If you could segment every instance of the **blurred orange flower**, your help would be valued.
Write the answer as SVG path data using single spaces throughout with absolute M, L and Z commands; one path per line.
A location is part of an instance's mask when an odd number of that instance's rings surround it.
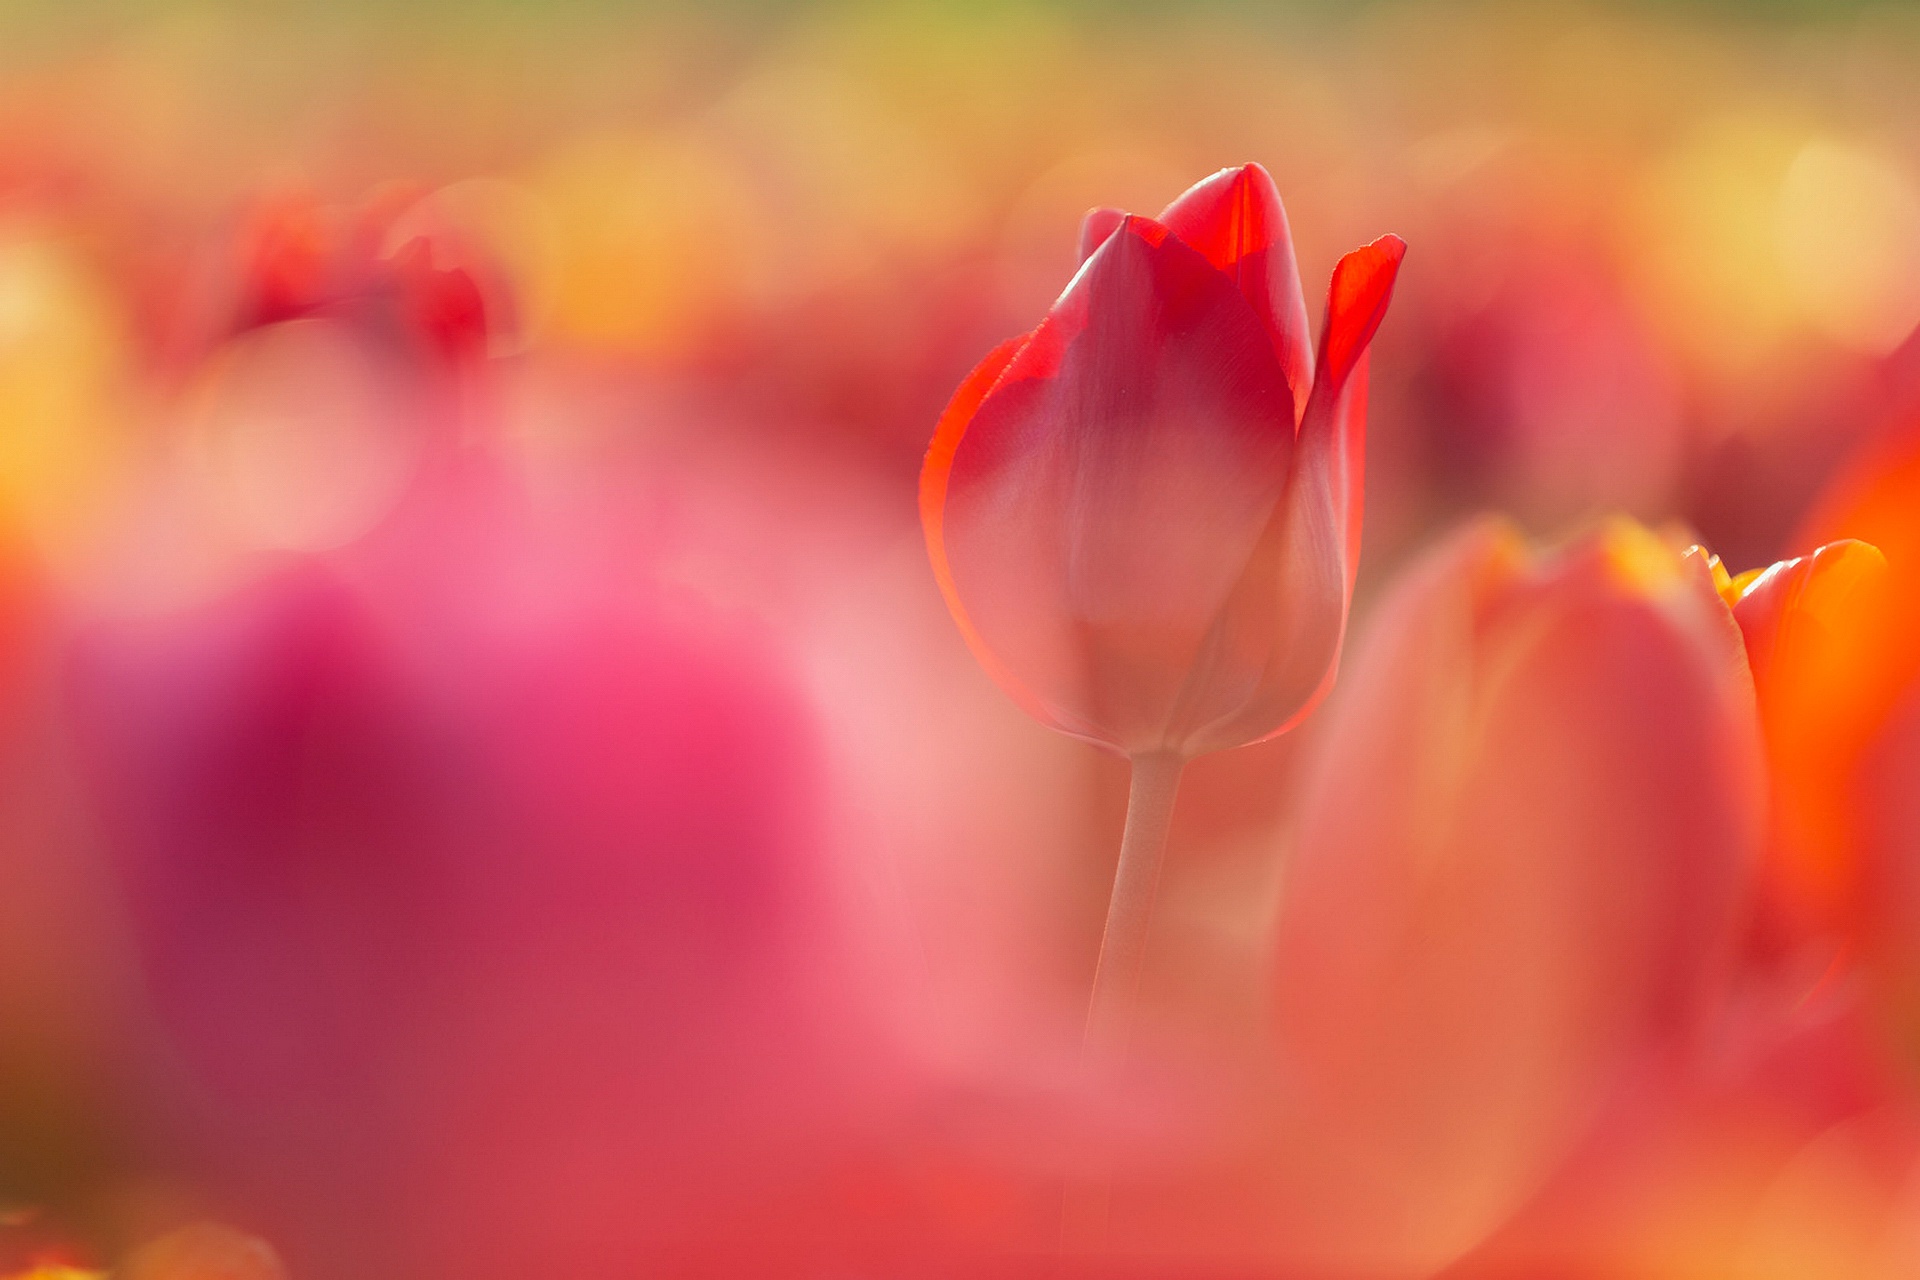
M 1775 777 L 1773 885 L 1792 938 L 1818 944 L 1841 960 L 1856 956 L 1864 966 L 1887 1024 L 1912 1057 L 1920 1046 L 1920 809 L 1915 808 L 1913 779 L 1920 775 L 1920 602 L 1904 586 L 1920 561 L 1920 441 L 1911 436 L 1872 450 L 1844 474 L 1808 521 L 1800 539 L 1805 546 L 1842 536 L 1866 539 L 1885 557 L 1855 551 L 1824 574 L 1820 570 L 1836 549 L 1826 546 L 1779 586 L 1795 598 L 1806 620 L 1792 637 L 1784 634 L 1769 668 L 1756 664 Z
M 1309 1189 L 1300 1233 L 1345 1265 L 1431 1269 L 1470 1246 L 1542 1185 L 1632 1062 L 1664 1046 L 1682 1050 L 1713 1004 L 1732 962 L 1758 852 L 1761 750 L 1738 634 L 1706 575 L 1640 526 L 1620 521 L 1558 555 L 1535 556 L 1507 525 L 1478 523 L 1429 556 L 1383 603 L 1331 713 L 1277 921 L 1275 982 L 1283 1064 L 1296 1089 Z

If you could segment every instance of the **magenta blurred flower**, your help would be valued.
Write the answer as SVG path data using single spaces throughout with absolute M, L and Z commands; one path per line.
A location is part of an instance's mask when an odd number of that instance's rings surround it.
M 274 1241 L 294 1274 L 319 1279 L 380 1273 L 511 1277 L 552 1265 L 575 1275 L 624 1275 L 636 1258 L 778 1257 L 817 1224 L 794 1209 L 836 1161 L 885 1072 L 833 933 L 814 723 L 777 653 L 756 628 L 632 577 L 645 549 L 536 537 L 491 502 L 403 548 L 377 541 L 337 560 L 299 563 L 214 605 L 146 622 L 113 621 L 94 628 L 73 668 L 74 697 L 111 855 L 122 877 L 163 1039 L 161 1166 L 213 1194 L 215 1209 Z
M 1405 245 L 1391 235 L 1345 257 L 1335 271 L 1316 363 L 1284 211 L 1267 171 L 1252 164 L 1206 178 L 1153 219 L 1097 209 L 1086 219 L 1082 267 L 1038 328 L 995 349 L 963 383 L 939 423 L 921 475 L 921 511 L 933 564 L 949 606 L 974 652 L 1005 689 L 1042 723 L 1127 753 L 1170 752 L 1183 757 L 1257 741 L 1294 724 L 1329 686 L 1344 632 L 1359 541 L 1367 348 L 1384 314 Z

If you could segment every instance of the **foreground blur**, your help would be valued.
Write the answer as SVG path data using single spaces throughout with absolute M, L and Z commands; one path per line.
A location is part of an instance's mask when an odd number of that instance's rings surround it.
M 1920 616 L 1906 584 L 1920 561 L 1920 125 L 1905 105 L 1920 29 L 1891 9 L 1752 25 L 1712 13 L 1413 6 L 1339 16 L 1008 10 L 621 18 L 595 10 L 306 18 L 178 9 L 107 25 L 26 9 L 0 49 L 0 1275 L 192 1278 L 1048 1273 L 1066 1184 L 1111 1176 L 1109 1241 L 1081 1275 L 1907 1277 L 1920 1268 Z M 953 628 L 920 537 L 914 479 L 942 402 L 983 353 L 1048 311 L 1090 205 L 1159 209 L 1199 175 L 1252 157 L 1275 174 L 1309 281 L 1384 227 L 1416 246 L 1373 352 L 1365 532 L 1348 658 L 1329 700 L 1291 737 L 1197 762 L 1184 785 L 1127 1067 L 1089 1079 L 1077 1048 L 1126 791 L 1122 762 L 1033 725 L 993 687 Z

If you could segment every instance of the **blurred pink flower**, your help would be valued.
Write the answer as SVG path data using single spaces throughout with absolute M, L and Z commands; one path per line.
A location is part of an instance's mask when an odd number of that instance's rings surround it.
M 74 664 L 73 694 L 113 857 L 121 871 L 169 1053 L 158 1057 L 162 1162 L 210 1188 L 220 1215 L 262 1233 L 310 1280 L 373 1274 L 515 1276 L 546 1268 L 611 1277 L 650 1257 L 778 1257 L 815 1233 L 836 1240 L 854 1228 L 808 1217 L 809 1197 L 860 1134 L 860 1115 L 886 1098 L 887 1066 L 837 942 L 821 863 L 824 795 L 810 715 L 777 653 L 756 627 L 644 579 L 644 548 L 617 553 L 534 536 L 501 505 L 482 502 L 402 546 L 376 541 L 330 561 L 298 561 L 225 600 L 175 617 L 98 624 Z

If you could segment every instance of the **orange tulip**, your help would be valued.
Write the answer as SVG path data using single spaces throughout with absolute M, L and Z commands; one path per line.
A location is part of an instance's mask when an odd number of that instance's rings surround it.
M 1885 557 L 1874 545 L 1854 539 L 1843 539 L 1818 548 L 1810 554 L 1731 576 L 1717 558 L 1698 546 L 1688 551 L 1704 558 L 1716 588 L 1740 626 L 1749 663 L 1764 709 L 1787 692 L 1782 672 L 1797 671 L 1815 648 L 1834 644 L 1855 620 L 1848 607 L 1861 591 L 1875 589 L 1886 569 Z
M 1819 938 L 1840 968 L 1852 957 L 1861 962 L 1881 1016 L 1911 1058 L 1920 1063 L 1920 807 L 1915 804 L 1915 779 L 1920 777 L 1920 600 L 1903 587 L 1920 567 L 1920 437 L 1911 436 L 1875 450 L 1843 475 L 1802 531 L 1803 545 L 1843 536 L 1865 539 L 1885 554 L 1885 568 L 1863 550 L 1809 580 L 1798 597 L 1813 620 L 1791 644 L 1783 644 L 1760 685 L 1775 778 L 1773 886 L 1799 936 Z
M 1311 1185 L 1299 1232 L 1331 1261 L 1425 1274 L 1479 1239 L 1540 1185 L 1636 1054 L 1683 1043 L 1709 1005 L 1732 955 L 1759 843 L 1760 747 L 1739 635 L 1703 569 L 1625 521 L 1556 556 L 1533 556 L 1509 527 L 1476 524 L 1410 572 L 1385 602 L 1333 708 L 1276 925 L 1277 1023 Z

